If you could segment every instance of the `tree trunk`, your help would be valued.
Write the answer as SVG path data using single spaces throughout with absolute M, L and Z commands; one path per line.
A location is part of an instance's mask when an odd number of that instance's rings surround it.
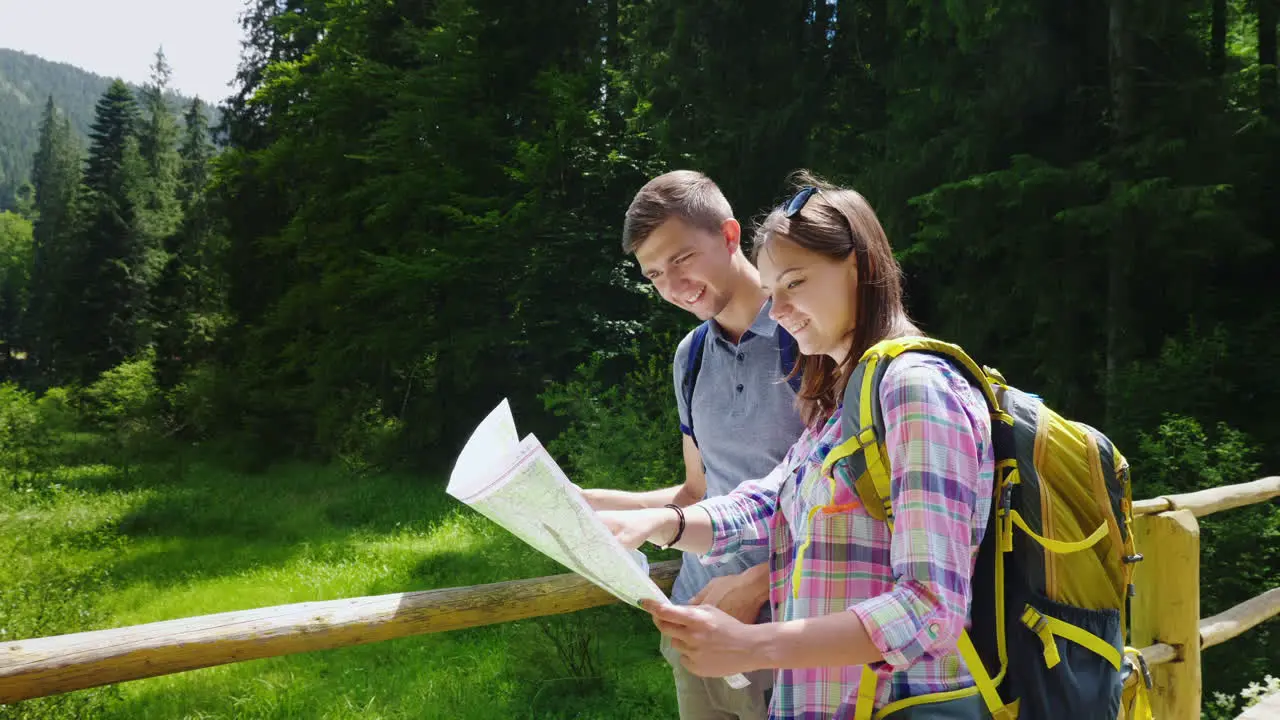
M 604 67 L 606 72 L 601 79 L 604 100 L 603 105 L 604 115 L 613 133 L 621 132 L 624 125 L 622 115 L 611 74 L 621 72 L 621 39 L 619 35 L 619 7 L 618 0 L 607 0 L 605 8 L 604 27 Z
M 1261 113 L 1274 119 L 1278 117 L 1277 112 L 1280 107 L 1280 90 L 1277 79 L 1277 10 L 1280 0 L 1257 0 L 1258 16 L 1259 105 Z
M 1225 70 L 1226 13 L 1226 0 L 1213 0 L 1212 9 L 1211 34 L 1211 44 L 1209 62 L 1211 73 L 1216 77 L 1221 77 Z
M 1125 191 L 1128 178 L 1127 165 L 1122 153 L 1132 139 L 1134 122 L 1133 89 L 1133 47 L 1130 23 L 1130 0 L 1111 0 L 1109 11 L 1109 68 L 1113 133 L 1112 156 L 1114 160 L 1111 194 L 1113 203 Z M 1133 253 L 1133 240 L 1124 210 L 1113 226 L 1109 254 L 1107 298 L 1106 376 L 1105 421 L 1109 428 L 1115 422 L 1116 392 L 1116 376 L 1125 361 L 1125 337 L 1127 325 L 1128 301 L 1125 284 Z
M 606 6 L 606 61 L 610 69 L 616 70 L 619 57 L 618 17 L 619 13 L 618 0 L 608 0 Z

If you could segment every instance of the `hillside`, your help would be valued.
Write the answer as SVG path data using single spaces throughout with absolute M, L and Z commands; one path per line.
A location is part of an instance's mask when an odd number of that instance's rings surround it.
M 29 178 L 32 158 L 37 146 L 40 117 L 47 99 L 51 94 L 57 107 L 69 116 L 73 126 L 87 145 L 87 134 L 94 115 L 95 103 L 113 80 L 66 63 L 54 62 L 23 52 L 0 48 L 0 210 L 11 208 L 17 188 Z M 191 98 L 173 94 L 170 98 L 171 106 L 178 112 Z M 136 93 L 141 88 L 130 83 L 130 88 Z M 207 102 L 219 102 L 221 98 L 209 99 L 201 98 Z

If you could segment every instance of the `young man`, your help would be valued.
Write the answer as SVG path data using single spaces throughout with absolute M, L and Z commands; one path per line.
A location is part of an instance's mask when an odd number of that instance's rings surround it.
M 704 335 L 691 404 L 686 402 L 684 388 L 696 328 L 681 341 L 675 353 L 673 375 L 681 426 L 686 480 L 680 485 L 643 494 L 586 488 L 583 495 L 595 509 L 625 509 L 690 505 L 702 499 L 727 494 L 742 482 L 766 476 L 780 462 L 803 428 L 795 403 L 795 392 L 783 375 L 791 339 L 769 316 L 768 296 L 762 291 L 759 273 L 740 248 L 741 229 L 725 196 L 707 176 L 693 171 L 673 171 L 651 180 L 637 193 L 626 214 L 622 244 L 625 253 L 633 253 L 643 272 L 664 299 L 709 323 Z M 696 556 L 686 554 L 672 592 L 673 603 L 714 605 L 744 622 L 769 621 L 767 546 L 747 548 L 729 562 L 705 567 Z M 750 686 L 735 691 L 721 678 L 701 678 L 689 673 L 664 637 L 662 652 L 673 667 L 681 720 L 750 720 L 767 717 L 767 692 L 773 683 L 771 670 L 749 674 Z

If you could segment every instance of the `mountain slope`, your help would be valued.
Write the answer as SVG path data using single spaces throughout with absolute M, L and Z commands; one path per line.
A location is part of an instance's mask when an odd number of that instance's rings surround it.
M 0 48 L 0 211 L 12 207 L 16 190 L 29 179 L 33 155 L 37 149 L 40 119 L 48 97 L 52 95 L 55 105 L 70 118 L 83 146 L 87 145 L 87 134 L 94 115 L 95 104 L 113 80 L 65 63 L 54 62 L 23 52 Z M 179 115 L 190 102 L 190 98 L 174 94 L 169 97 L 170 105 Z M 140 88 L 130 83 L 130 87 L 136 95 Z

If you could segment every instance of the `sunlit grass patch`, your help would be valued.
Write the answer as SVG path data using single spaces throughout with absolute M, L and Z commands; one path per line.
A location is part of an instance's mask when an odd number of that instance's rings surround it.
M 80 465 L 58 469 L 60 481 L 29 491 L 19 488 L 0 492 L 0 551 L 13 560 L 0 566 L 0 637 L 11 639 L 127 625 L 282 604 L 478 584 L 567 572 L 492 523 L 447 496 L 440 481 L 401 475 L 355 476 L 333 469 L 292 463 L 259 475 L 238 474 L 210 463 L 166 461 L 135 466 L 127 477 L 110 466 Z M 25 717 L 195 718 L 668 717 L 674 714 L 669 670 L 657 652 L 657 635 L 647 616 L 631 608 L 613 606 L 580 613 L 209 668 L 0 708 L 0 718 Z M 594 638 L 586 668 L 558 653 L 555 637 L 563 643 Z

